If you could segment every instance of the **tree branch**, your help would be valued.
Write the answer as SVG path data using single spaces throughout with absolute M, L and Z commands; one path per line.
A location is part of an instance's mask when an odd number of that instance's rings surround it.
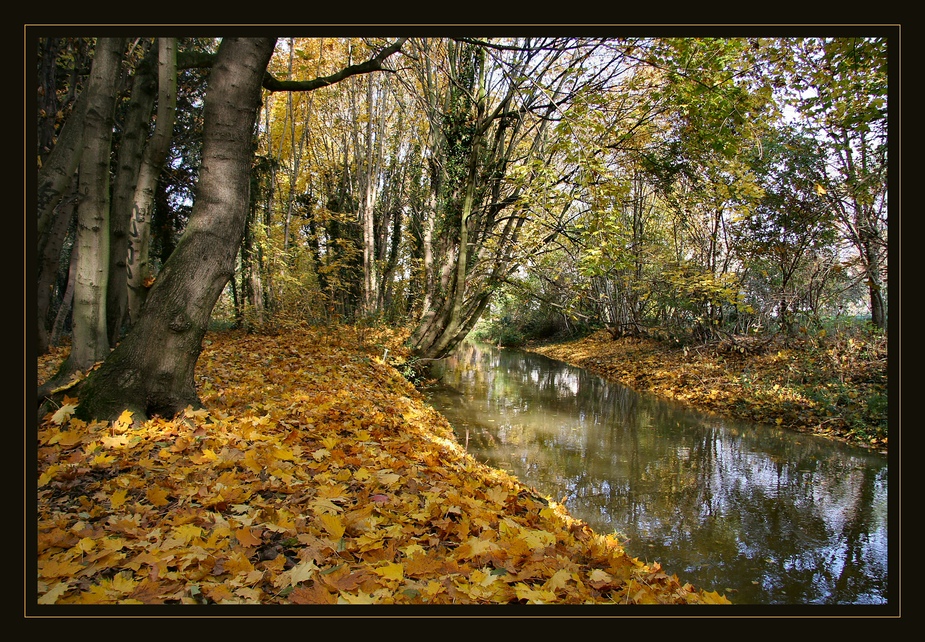
M 262 84 L 263 88 L 271 92 L 292 91 L 310 91 L 334 84 L 351 76 L 378 71 L 392 71 L 383 67 L 383 62 L 390 56 L 400 50 L 403 45 L 408 38 L 400 38 L 390 45 L 381 50 L 376 56 L 362 63 L 351 65 L 334 74 L 305 81 L 283 81 L 277 79 L 266 71 Z M 214 63 L 216 54 L 196 52 L 184 52 L 178 55 L 177 69 L 204 68 L 211 68 Z
M 362 63 L 349 66 L 334 74 L 305 81 L 282 81 L 275 78 L 267 71 L 263 81 L 263 87 L 271 92 L 284 91 L 310 91 L 336 83 L 351 76 L 378 71 L 390 71 L 383 68 L 384 60 L 399 50 L 408 38 L 400 38 L 393 43 L 383 49 L 374 57 Z

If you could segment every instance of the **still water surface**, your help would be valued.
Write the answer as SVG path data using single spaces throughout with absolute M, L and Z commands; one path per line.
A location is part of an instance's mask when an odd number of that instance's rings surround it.
M 886 604 L 887 594 L 887 456 L 811 436 L 718 418 L 608 382 L 584 370 L 531 353 L 467 342 L 434 370 L 440 382 L 427 392 L 432 405 L 450 420 L 459 439 L 479 460 L 510 472 L 549 497 L 562 498 L 569 511 L 601 533 L 617 533 L 629 555 L 662 565 L 663 569 L 698 588 L 720 591 L 736 604 Z

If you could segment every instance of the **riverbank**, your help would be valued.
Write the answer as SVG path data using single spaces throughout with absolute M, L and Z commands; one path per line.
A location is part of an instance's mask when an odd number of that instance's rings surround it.
M 615 340 L 604 330 L 583 338 L 557 343 L 528 345 L 525 349 L 586 369 L 606 379 L 634 389 L 681 401 L 699 409 L 724 415 L 816 434 L 884 452 L 888 450 L 887 427 L 887 339 L 869 340 L 858 335 L 766 343 L 738 341 L 686 347 L 649 339 L 627 337 Z
M 38 429 L 38 601 L 40 605 L 83 604 L 441 605 L 462 604 L 729 604 L 723 595 L 694 588 L 656 562 L 644 563 L 626 554 L 617 538 L 596 533 L 557 503 L 504 472 L 487 467 L 468 455 L 456 440 L 448 423 L 395 368 L 383 360 L 390 337 L 348 327 L 318 328 L 302 326 L 267 335 L 232 332 L 208 333 L 197 367 L 197 387 L 206 408 L 188 411 L 171 421 L 156 418 L 132 429 L 130 415 L 112 423 L 83 423 L 72 417 L 73 402 L 48 415 Z M 39 360 L 38 380 L 47 378 L 67 352 L 65 348 Z

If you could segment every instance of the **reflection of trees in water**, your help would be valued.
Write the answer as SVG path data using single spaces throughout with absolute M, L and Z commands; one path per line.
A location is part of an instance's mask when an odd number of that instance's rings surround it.
M 771 428 L 745 427 L 694 413 L 679 404 L 667 403 L 605 381 L 585 371 L 527 353 L 478 349 L 464 345 L 446 372 L 444 381 L 462 394 L 453 400 L 457 416 L 453 423 L 465 422 L 470 428 L 470 449 L 511 470 L 526 483 L 556 498 L 566 497 L 569 510 L 601 532 L 615 531 L 628 537 L 627 550 L 635 556 L 660 562 L 684 580 L 706 588 L 738 587 L 731 599 L 744 602 L 819 603 L 856 600 L 882 600 L 886 590 L 886 468 L 882 461 L 832 443 Z

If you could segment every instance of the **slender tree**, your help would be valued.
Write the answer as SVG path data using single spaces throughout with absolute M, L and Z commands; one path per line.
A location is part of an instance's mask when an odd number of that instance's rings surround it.
M 139 319 L 153 273 L 149 266 L 149 259 L 151 230 L 158 180 L 168 154 L 174 126 L 177 100 L 177 63 L 176 38 L 157 38 L 158 80 L 157 112 L 154 131 L 146 145 L 133 195 L 128 240 L 128 251 L 125 274 L 127 285 L 129 322 L 133 324 Z
M 830 161 L 825 188 L 830 206 L 838 213 L 845 236 L 856 248 L 862 279 L 866 283 L 872 326 L 882 329 L 886 327 L 887 219 L 888 120 L 887 43 L 886 38 L 859 38 L 806 39 L 795 50 L 797 54 L 792 85 L 799 93 L 796 99 L 797 107 L 818 134 L 817 138 L 828 152 Z
M 148 48 L 134 67 L 131 90 L 120 128 L 122 135 L 119 142 L 113 184 L 110 223 L 110 255 L 107 306 L 108 330 L 110 345 L 115 346 L 121 336 L 128 306 L 127 275 L 126 269 L 129 252 L 129 224 L 136 186 L 149 133 L 148 125 L 154 108 L 157 86 L 156 68 L 157 50 L 150 41 L 144 40 L 142 44 Z

